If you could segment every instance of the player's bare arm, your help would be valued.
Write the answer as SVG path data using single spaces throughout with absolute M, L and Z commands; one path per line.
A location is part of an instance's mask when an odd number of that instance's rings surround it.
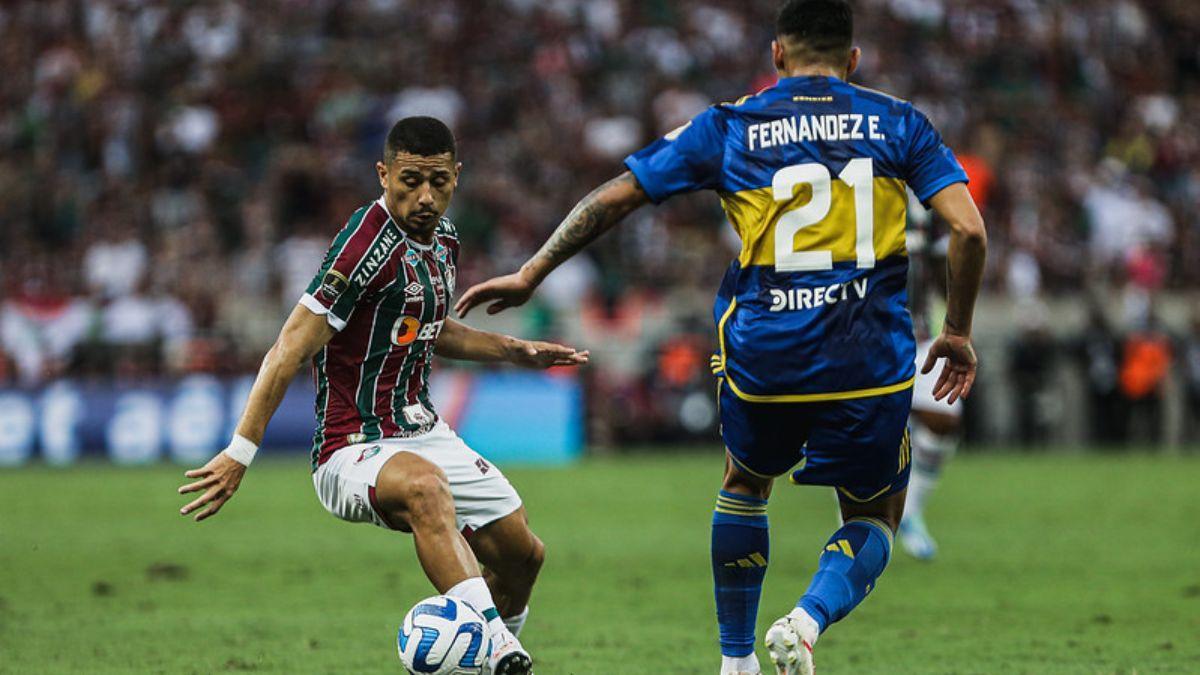
M 554 343 L 527 340 L 475 329 L 453 320 L 447 319 L 435 345 L 435 354 L 446 358 L 484 362 L 505 362 L 523 367 L 541 369 L 557 366 L 575 366 L 587 364 L 590 353 Z
M 931 372 L 939 358 L 946 358 L 947 362 L 934 387 L 935 398 L 940 400 L 946 396 L 949 403 L 969 396 L 976 374 L 977 360 L 971 342 L 971 328 L 975 304 L 981 286 L 986 258 L 987 238 L 984 222 L 965 184 L 955 183 L 932 196 L 930 202 L 935 211 L 949 223 L 951 230 L 948 254 L 948 290 L 947 311 L 943 331 L 932 345 L 922 369 L 923 373 Z
M 326 319 L 298 305 L 287 319 L 275 343 L 265 356 L 249 396 L 245 409 L 237 427 L 236 434 L 257 446 L 261 444 L 268 423 L 280 404 L 289 386 L 298 372 L 336 333 Z M 188 515 L 204 507 L 195 517 L 195 521 L 201 521 L 217 513 L 236 491 L 247 468 L 246 464 L 231 456 L 231 447 L 215 455 L 204 467 L 187 471 L 184 476 L 196 480 L 178 488 L 180 494 L 205 491 L 180 510 L 181 515 Z
M 487 310 L 490 315 L 525 303 L 537 287 L 555 268 L 590 244 L 636 209 L 651 201 L 632 173 L 627 171 L 601 185 L 580 200 L 537 253 L 516 273 L 492 279 L 472 287 L 461 296 L 455 307 L 460 316 L 465 316 L 473 307 L 494 300 Z

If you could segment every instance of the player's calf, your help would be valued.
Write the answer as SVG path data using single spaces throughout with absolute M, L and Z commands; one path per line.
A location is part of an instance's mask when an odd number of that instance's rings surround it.
M 819 559 L 819 567 L 807 591 L 797 604 L 797 608 L 814 621 L 819 632 L 823 632 L 828 626 L 844 617 L 867 596 L 890 561 L 894 533 L 902 517 L 905 494 L 903 490 L 862 504 L 849 499 L 842 500 L 844 523 L 828 540 Z
M 718 494 L 712 520 L 711 557 L 722 660 L 722 673 L 758 673 L 759 667 L 754 652 L 755 635 L 754 631 L 761 591 L 770 556 L 767 502 L 771 487 L 771 479 L 755 476 L 742 470 L 731 460 L 727 460 L 726 478 Z
M 470 540 L 471 547 L 485 568 L 484 575 L 505 624 L 514 635 L 519 635 L 528 615 L 528 603 L 539 574 L 545 562 L 546 548 L 542 541 L 529 529 L 526 515 L 523 507 L 515 512 L 489 524 L 473 534 Z

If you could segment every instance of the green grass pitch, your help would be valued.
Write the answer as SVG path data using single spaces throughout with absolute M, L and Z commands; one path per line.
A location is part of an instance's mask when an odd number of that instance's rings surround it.
M 128 469 L 91 465 L 61 470 L 37 467 L 0 472 L 0 669 L 3 673 L 207 673 L 227 671 L 294 673 L 394 673 L 400 670 L 394 647 L 395 629 L 409 605 L 430 593 L 406 536 L 334 520 L 316 502 L 306 462 L 266 459 L 253 466 L 238 495 L 217 518 L 198 525 L 177 515 L 181 466 Z M 928 515 L 943 552 L 935 564 L 919 564 L 898 553 L 876 590 L 852 616 L 828 630 L 815 653 L 821 673 L 1200 673 L 1200 456 L 1167 459 L 1144 456 L 968 454 L 955 459 Z M 570 470 L 514 469 L 507 472 L 526 499 L 535 529 L 548 544 L 548 561 L 533 601 L 524 641 L 538 661 L 538 675 L 714 674 L 718 663 L 708 564 L 709 517 L 721 470 L 720 453 L 591 460 Z M 818 552 L 835 525 L 830 491 L 780 484 L 771 504 L 773 551 L 760 617 L 760 631 L 791 607 L 815 567 Z

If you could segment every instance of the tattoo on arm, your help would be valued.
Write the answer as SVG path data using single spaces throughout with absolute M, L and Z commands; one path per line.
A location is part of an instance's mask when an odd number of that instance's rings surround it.
M 627 214 L 649 200 L 631 172 L 626 172 L 598 187 L 578 202 L 531 261 L 548 271 L 553 269 L 580 251 L 622 219 Z

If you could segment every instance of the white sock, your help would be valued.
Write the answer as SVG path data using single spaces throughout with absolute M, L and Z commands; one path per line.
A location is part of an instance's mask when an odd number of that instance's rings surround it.
M 500 617 L 486 583 L 482 577 L 473 577 L 463 581 L 446 591 L 445 595 L 463 600 L 483 616 L 487 622 L 493 638 L 507 631 L 505 624 Z
M 920 518 L 923 514 L 926 502 L 936 486 L 939 477 L 938 473 L 931 472 L 914 467 L 911 472 L 907 492 L 905 506 L 905 515 Z
M 730 673 L 760 673 L 761 669 L 756 654 L 752 652 L 750 655 L 739 657 L 722 656 L 722 662 L 721 671 L 723 674 Z
M 529 608 L 528 606 L 521 612 L 514 616 L 502 619 L 504 624 L 513 635 L 519 637 L 521 631 L 529 614 Z
M 912 465 L 905 506 L 905 513 L 920 518 L 930 496 L 936 487 L 945 463 L 956 452 L 958 440 L 955 436 L 946 436 L 935 434 L 919 423 L 913 421 L 910 425 L 910 434 Z
M 789 613 L 789 616 L 798 619 L 801 624 L 801 637 L 809 642 L 809 647 L 815 647 L 820 634 L 820 626 L 803 608 L 797 607 Z

